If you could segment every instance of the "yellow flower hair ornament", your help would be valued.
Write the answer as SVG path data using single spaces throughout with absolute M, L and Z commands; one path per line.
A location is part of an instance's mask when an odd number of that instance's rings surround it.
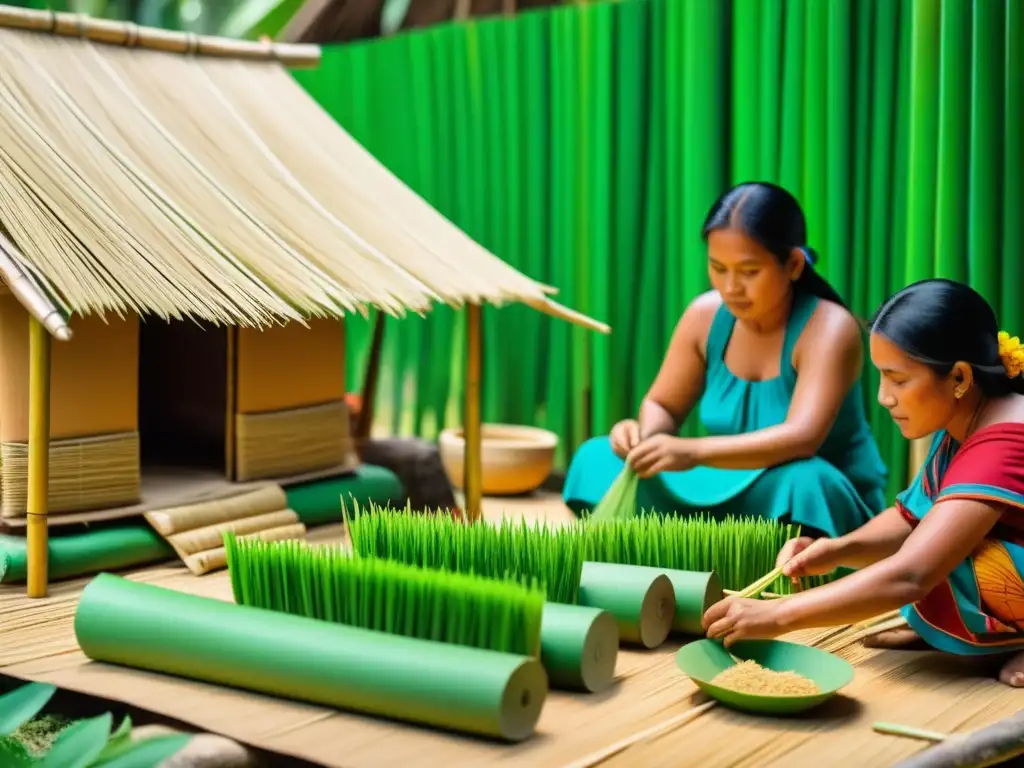
M 1024 373 L 1024 348 L 1018 336 L 1010 337 L 1008 333 L 1001 330 L 998 334 L 999 352 L 1001 360 L 1007 372 L 1008 377 L 1014 378 Z

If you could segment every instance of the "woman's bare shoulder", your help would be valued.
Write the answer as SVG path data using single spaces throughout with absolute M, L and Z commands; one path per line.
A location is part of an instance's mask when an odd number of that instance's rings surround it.
M 681 321 L 697 329 L 708 330 L 715 315 L 723 303 L 720 294 L 714 290 L 710 290 L 695 297 L 690 303 L 684 312 Z
M 834 346 L 859 349 L 862 345 L 862 337 L 863 329 L 859 320 L 847 309 L 831 301 L 821 300 L 818 304 L 808 323 L 806 335 L 814 339 L 815 345 L 824 342 Z

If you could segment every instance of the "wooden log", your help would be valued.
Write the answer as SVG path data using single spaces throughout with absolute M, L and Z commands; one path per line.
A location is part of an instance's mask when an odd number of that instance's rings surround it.
M 1013 758 L 1024 754 L 1024 709 L 1010 717 L 999 721 L 987 727 L 965 734 L 950 735 L 947 739 L 897 764 L 897 768 L 981 768 L 1007 762 Z

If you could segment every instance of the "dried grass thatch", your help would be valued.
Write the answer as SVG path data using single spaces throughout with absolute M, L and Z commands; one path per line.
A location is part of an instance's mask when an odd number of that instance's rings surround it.
M 366 311 L 370 305 L 392 314 L 427 312 L 433 304 L 525 302 L 537 309 L 606 332 L 607 327 L 549 301 L 552 289 L 531 280 L 479 246 L 378 163 L 299 87 L 279 62 L 182 55 L 95 43 L 82 39 L 0 28 L 0 223 L 18 250 L 15 260 L 65 312 L 153 314 L 167 319 L 188 316 L 217 323 L 260 326 L 275 322 Z

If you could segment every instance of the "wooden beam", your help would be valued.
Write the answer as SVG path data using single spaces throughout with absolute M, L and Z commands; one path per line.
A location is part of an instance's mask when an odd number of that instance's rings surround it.
M 481 413 L 481 378 L 483 346 L 482 327 L 482 307 L 478 304 L 468 304 L 466 308 L 467 326 L 467 356 L 463 420 L 464 442 L 464 475 L 465 513 L 468 520 L 473 523 L 480 519 L 482 512 L 482 436 Z
M 51 335 L 35 317 L 30 315 L 29 322 L 30 345 L 29 392 L 28 482 L 27 505 L 27 593 L 30 598 L 42 598 L 48 595 L 48 507 L 50 400 Z
M 77 38 L 84 38 L 96 43 L 140 48 L 169 53 L 187 54 L 256 61 L 277 61 L 286 67 L 299 68 L 314 68 L 320 65 L 321 51 L 318 46 L 282 43 L 262 43 L 140 26 L 130 22 L 113 21 L 80 14 L 18 8 L 0 5 L 0 27 Z

